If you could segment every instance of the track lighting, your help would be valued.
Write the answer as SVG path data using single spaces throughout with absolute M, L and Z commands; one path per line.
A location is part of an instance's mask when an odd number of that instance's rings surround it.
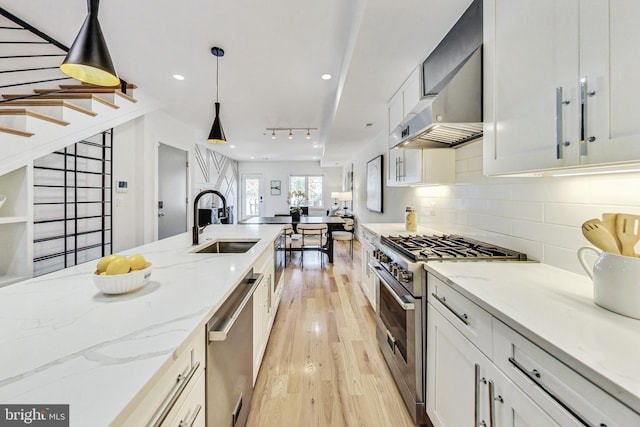
M 311 131 L 317 131 L 319 128 L 302 128 L 290 127 L 292 128 L 286 127 L 279 128 L 266 128 L 267 131 L 271 131 L 271 138 L 276 140 L 276 131 L 288 131 L 288 139 L 292 140 L 294 135 L 293 136 L 294 131 L 306 131 L 306 139 L 309 140 L 311 139 Z

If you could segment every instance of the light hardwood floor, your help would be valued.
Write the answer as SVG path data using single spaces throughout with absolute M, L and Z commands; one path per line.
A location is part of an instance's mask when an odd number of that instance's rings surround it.
M 256 384 L 248 423 L 249 427 L 293 427 L 320 426 L 343 427 L 356 426 L 379 427 L 401 427 L 413 424 L 378 348 L 375 336 L 375 315 L 360 287 L 361 273 L 360 244 L 356 241 L 354 245 L 354 259 L 350 259 L 347 242 L 337 242 L 333 266 L 325 260 L 324 267 L 320 267 L 319 255 L 312 253 L 304 254 L 305 269 L 300 269 L 299 257 L 293 256 L 293 263 L 288 263 L 284 273 L 283 296 Z

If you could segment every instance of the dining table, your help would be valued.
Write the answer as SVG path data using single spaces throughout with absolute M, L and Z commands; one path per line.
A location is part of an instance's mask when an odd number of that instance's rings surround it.
M 277 216 L 269 217 L 257 216 L 248 218 L 240 221 L 240 224 L 292 224 L 295 233 L 297 224 L 326 224 L 328 227 L 326 247 L 322 251 L 327 254 L 329 263 L 333 263 L 333 244 L 332 231 L 342 229 L 345 222 L 340 216 L 301 216 L 299 221 L 293 221 L 292 216 L 285 215 L 283 216 Z

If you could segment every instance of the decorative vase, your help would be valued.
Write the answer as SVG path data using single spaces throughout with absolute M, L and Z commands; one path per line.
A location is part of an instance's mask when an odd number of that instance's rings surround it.
M 292 212 L 291 214 L 293 223 L 294 222 L 299 222 L 300 220 L 300 216 L 301 216 L 299 212 Z

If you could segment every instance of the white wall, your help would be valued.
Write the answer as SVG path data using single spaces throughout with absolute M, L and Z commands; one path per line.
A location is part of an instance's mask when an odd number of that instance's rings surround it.
M 423 225 L 436 224 L 447 224 L 453 226 L 468 226 L 488 241 L 527 253 L 530 258 L 550 265 L 581 274 L 585 274 L 577 260 L 576 252 L 579 247 L 590 245 L 581 233 L 581 224 L 589 218 L 600 218 L 603 212 L 618 212 L 640 214 L 640 174 L 597 175 L 573 177 L 521 178 L 493 178 L 482 176 L 482 141 L 456 149 L 456 185 L 414 188 L 411 202 L 417 206 L 419 223 Z
M 189 152 L 189 164 L 194 166 L 193 153 L 195 138 L 193 128 L 182 123 L 160 110 L 136 119 L 114 128 L 113 181 L 124 180 L 129 181 L 129 191 L 125 193 L 113 193 L 113 253 L 153 241 L 157 239 L 157 176 L 158 142 L 185 150 Z M 192 187 L 194 168 L 190 167 L 189 187 Z M 189 228 L 191 215 L 186 215 Z
M 353 212 L 359 223 L 404 222 L 404 208 L 412 203 L 413 189 L 406 187 L 389 187 L 383 186 L 383 213 L 369 211 L 366 206 L 366 163 L 370 160 L 381 154 L 383 155 L 383 175 L 385 183 L 388 172 L 388 160 L 387 155 L 388 137 L 383 131 L 368 145 L 359 152 L 354 155 L 349 161 L 353 163 L 354 178 L 353 179 Z
M 318 210 L 317 214 L 323 214 L 333 203 L 329 195 L 333 191 L 342 191 L 342 167 L 321 167 L 318 161 L 285 161 L 279 162 L 257 161 L 240 161 L 239 166 L 240 181 L 243 174 L 252 173 L 262 174 L 264 182 L 264 198 L 263 207 L 265 216 L 272 216 L 277 213 L 288 213 L 287 197 L 289 176 L 292 175 L 323 175 L 323 193 L 324 205 L 322 209 Z M 269 184 L 273 180 L 280 180 L 282 187 L 280 196 L 271 196 Z M 238 192 L 240 197 L 241 191 Z M 242 217 L 238 214 L 238 218 Z

